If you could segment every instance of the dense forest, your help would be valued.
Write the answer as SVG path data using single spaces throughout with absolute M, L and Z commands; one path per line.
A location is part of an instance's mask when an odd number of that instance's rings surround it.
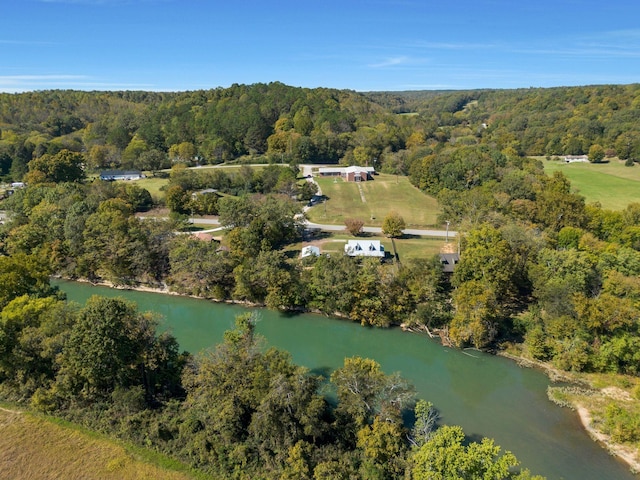
M 276 83 L 181 93 L 50 91 L 0 96 L 0 173 L 5 181 L 26 181 L 0 204 L 8 216 L 0 231 L 0 376 L 2 396 L 174 454 L 202 470 L 227 478 L 384 478 L 435 478 L 434 469 L 447 467 L 438 458 L 445 447 L 457 451 L 463 465 L 496 466 L 492 478 L 529 478 L 507 470 L 517 462 L 487 441 L 467 445 L 461 432 L 452 427 L 433 429 L 433 408 L 419 401 L 415 406 L 415 425 L 404 425 L 402 414 L 413 407 L 409 387 L 399 377 L 383 375 L 374 361 L 350 359 L 328 379 L 317 378 L 292 364 L 286 353 L 261 349 L 246 317 L 209 358 L 180 353 L 174 339 L 156 335 L 154 319 L 125 303 L 94 298 L 84 307 L 67 305 L 47 283 L 51 275 L 128 285 L 166 286 L 177 292 L 218 300 L 243 301 L 289 311 L 312 310 L 379 327 L 402 324 L 415 328 L 438 329 L 456 345 L 499 350 L 506 341 L 519 346 L 522 354 L 564 370 L 638 376 L 640 358 L 640 204 L 631 204 L 619 212 L 586 203 L 560 172 L 547 177 L 539 157 L 585 153 L 593 161 L 626 159 L 630 169 L 640 157 L 639 85 L 493 91 L 372 93 L 295 88 Z M 383 172 L 409 176 L 413 184 L 439 200 L 443 219 L 460 231 L 461 260 L 452 276 L 444 275 L 438 257 L 393 264 L 342 257 L 292 258 L 286 247 L 302 239 L 302 207 L 314 192 L 307 182 L 299 182 L 298 163 L 368 164 Z M 132 183 L 104 182 L 92 177 L 107 167 L 156 171 L 170 168 L 164 202 L 172 215 L 161 220 L 135 215 L 153 206 L 151 193 Z M 224 242 L 205 242 L 175 232 L 184 229 L 186 213 L 217 214 L 226 231 Z M 611 408 L 603 427 L 619 440 L 640 441 L 640 413 Z M 203 172 L 185 167 L 219 162 L 266 163 L 266 168 Z M 337 392 L 338 404 L 330 405 L 320 393 L 324 381 Z
M 27 165 L 32 159 L 66 150 L 81 153 L 87 172 L 108 168 L 135 168 L 143 170 L 159 170 L 177 162 L 213 164 L 240 158 L 291 163 L 321 162 L 325 163 L 370 164 L 379 170 L 405 174 L 417 147 L 436 148 L 483 144 L 521 156 L 547 156 L 588 153 L 593 146 L 598 146 L 609 156 L 634 160 L 640 158 L 639 121 L 640 85 L 605 86 L 515 90 L 484 90 L 445 92 L 362 93 L 324 89 L 303 89 L 272 83 L 179 93 L 47 91 L 16 94 L 0 94 L 0 178 L 19 182 L 28 171 Z

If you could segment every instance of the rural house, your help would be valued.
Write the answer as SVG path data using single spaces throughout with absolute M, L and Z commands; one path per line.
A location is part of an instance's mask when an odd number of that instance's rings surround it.
M 134 170 L 107 170 L 100 173 L 100 179 L 104 181 L 129 180 L 138 180 L 145 177 L 140 171 Z
M 344 251 L 347 256 L 359 256 L 385 258 L 385 253 L 384 246 L 377 240 L 350 240 L 345 244 Z
M 350 167 L 320 167 L 318 170 L 318 175 L 323 177 L 338 176 L 342 178 L 346 181 L 353 182 L 365 181 L 372 180 L 375 171 L 374 167 L 348 166 Z

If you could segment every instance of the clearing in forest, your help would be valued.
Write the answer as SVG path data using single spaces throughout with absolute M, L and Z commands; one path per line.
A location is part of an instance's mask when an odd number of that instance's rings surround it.
M 625 162 L 615 159 L 605 163 L 566 163 L 562 161 L 549 161 L 542 159 L 546 174 L 552 175 L 554 171 L 561 171 L 571 182 L 573 191 L 585 197 L 587 203 L 598 202 L 606 209 L 617 210 L 623 210 L 629 203 L 640 202 L 640 165 L 636 164 L 632 167 L 625 166 Z
M 316 178 L 322 192 L 329 200 L 325 203 L 319 203 L 306 213 L 312 222 L 330 224 L 343 224 L 346 218 L 358 218 L 362 220 L 369 226 L 381 226 L 385 216 L 392 211 L 398 212 L 404 219 L 408 228 L 430 227 L 436 225 L 437 219 L 440 209 L 436 199 L 427 195 L 411 184 L 408 177 L 380 174 L 374 176 L 374 180 L 365 182 L 347 182 L 340 178 Z M 366 203 L 361 200 L 364 196 Z

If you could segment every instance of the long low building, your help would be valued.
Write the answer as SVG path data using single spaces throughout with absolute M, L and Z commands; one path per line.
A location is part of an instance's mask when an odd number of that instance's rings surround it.
M 104 181 L 127 180 L 138 180 L 145 177 L 140 171 L 132 170 L 110 170 L 101 172 L 100 179 Z
M 339 176 L 346 181 L 363 181 L 372 180 L 375 172 L 374 167 L 348 166 L 350 167 L 320 167 L 318 170 L 318 175 L 323 177 L 332 176 Z

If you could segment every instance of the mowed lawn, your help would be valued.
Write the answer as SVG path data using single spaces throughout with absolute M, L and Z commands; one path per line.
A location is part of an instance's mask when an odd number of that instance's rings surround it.
M 338 224 L 343 224 L 346 218 L 358 218 L 364 221 L 367 226 L 381 226 L 384 218 L 390 211 L 397 211 L 404 219 L 408 228 L 428 227 L 436 224 L 440 210 L 436 199 L 425 194 L 411 184 L 408 177 L 380 174 L 374 176 L 374 180 L 365 182 L 347 182 L 339 178 L 316 178 L 323 194 L 329 199 L 325 204 L 319 204 L 310 209 L 308 213 L 310 220 L 317 223 Z
M 440 253 L 445 245 L 445 239 L 433 238 L 410 237 L 394 238 L 396 252 L 401 261 L 417 258 L 427 258 Z M 393 244 L 390 238 L 380 235 L 365 235 L 358 237 L 353 236 L 347 233 L 332 233 L 322 240 L 311 243 L 319 247 L 322 254 L 339 255 L 344 255 L 344 247 L 348 240 L 379 240 L 389 254 L 393 254 Z M 299 243 L 294 245 L 291 252 L 297 257 L 303 245 Z
M 0 409 L 0 479 L 27 480 L 33 479 L 126 480 L 154 479 L 163 480 L 187 480 L 195 477 L 185 472 L 176 471 L 151 464 L 117 442 L 113 442 L 98 435 L 54 423 L 50 421 L 23 413 Z M 160 456 L 150 451 L 149 456 Z M 172 463 L 176 463 L 169 460 L 163 460 Z
M 555 171 L 561 171 L 571 182 L 574 191 L 585 197 L 587 203 L 598 202 L 606 209 L 617 210 L 623 210 L 629 203 L 640 202 L 640 165 L 636 164 L 632 167 L 626 167 L 623 161 L 613 160 L 607 163 L 598 164 L 584 163 L 572 163 L 568 164 L 564 162 L 542 160 L 546 173 L 550 175 Z

